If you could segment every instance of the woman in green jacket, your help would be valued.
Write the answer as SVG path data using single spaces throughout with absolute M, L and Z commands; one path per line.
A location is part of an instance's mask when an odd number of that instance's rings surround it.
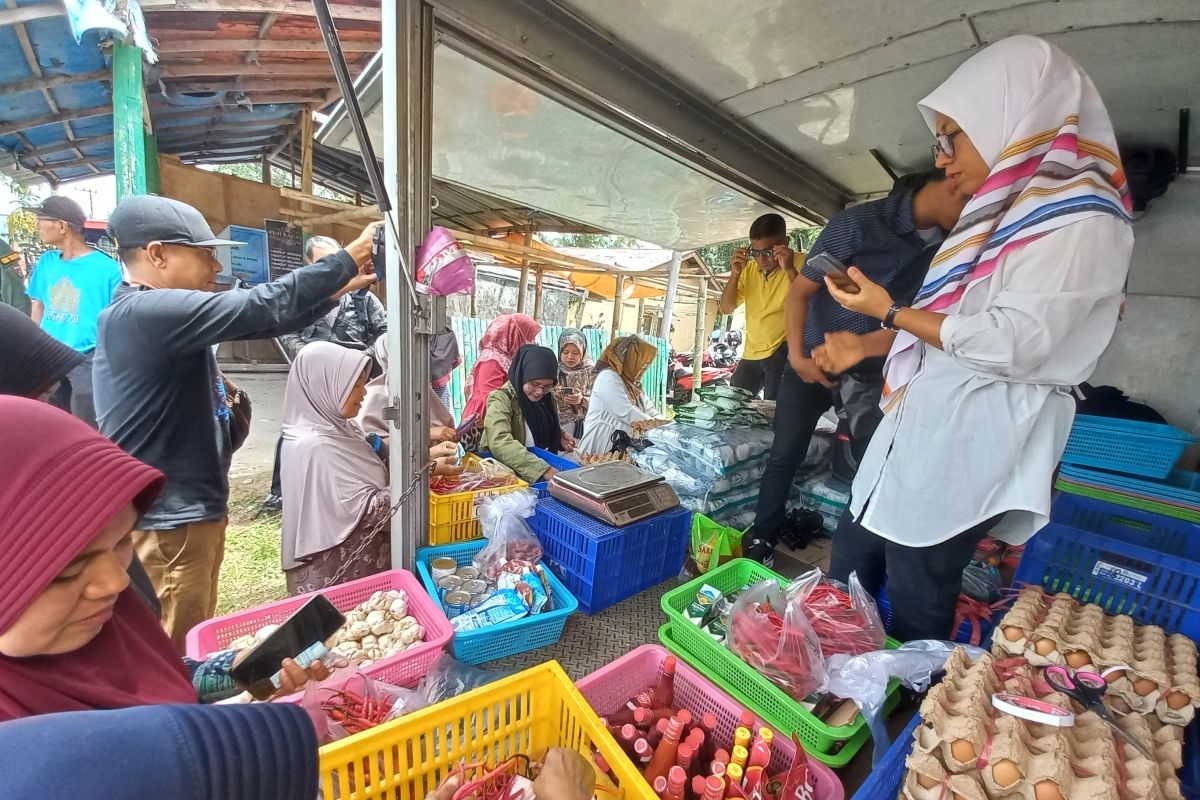
M 553 392 L 558 380 L 558 357 L 549 348 L 528 344 L 519 349 L 510 366 L 508 383 L 488 395 L 481 449 L 489 451 L 496 460 L 514 470 L 523 481 L 534 483 L 549 479 L 556 472 L 547 462 L 530 452 L 528 447 L 535 446 L 553 453 L 570 452 L 575 448 L 575 438 L 561 429 L 556 401 Z

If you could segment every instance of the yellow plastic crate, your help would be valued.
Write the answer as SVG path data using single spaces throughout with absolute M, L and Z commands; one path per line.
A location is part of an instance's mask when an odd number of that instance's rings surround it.
M 478 497 L 502 494 L 521 489 L 528 489 L 528 484 L 518 479 L 511 485 L 489 489 L 440 495 L 431 491 L 429 502 L 429 545 L 453 544 L 478 539 L 482 536 L 481 526 L 475 515 L 475 502 Z M 481 459 L 473 454 L 467 454 L 465 461 L 468 469 L 479 464 Z
M 549 747 L 560 746 L 575 749 L 591 761 L 593 748 L 605 756 L 625 800 L 655 800 L 655 795 L 557 662 L 551 661 L 320 749 L 320 770 L 324 800 L 422 800 L 437 787 L 451 769 L 463 761 L 496 763 L 520 753 L 539 761 Z M 598 772 L 598 780 L 611 788 L 613 781 Z

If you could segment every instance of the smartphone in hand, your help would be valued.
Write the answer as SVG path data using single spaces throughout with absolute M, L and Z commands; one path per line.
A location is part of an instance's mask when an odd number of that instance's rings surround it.
M 831 255 L 823 252 L 811 257 L 806 260 L 806 265 L 810 265 L 832 280 L 835 286 L 841 290 L 851 294 L 859 294 L 860 288 L 849 276 L 844 265 Z
M 324 644 L 345 624 L 345 617 L 324 595 L 316 594 L 266 638 L 237 660 L 230 672 L 234 680 L 249 691 L 256 699 L 265 700 L 274 694 L 279 688 L 277 675 L 281 669 L 282 661 L 287 658 L 297 659 L 301 666 L 307 668 L 306 660 L 310 663 L 324 655 Z M 311 658 L 299 659 L 302 654 L 309 654 L 312 650 Z

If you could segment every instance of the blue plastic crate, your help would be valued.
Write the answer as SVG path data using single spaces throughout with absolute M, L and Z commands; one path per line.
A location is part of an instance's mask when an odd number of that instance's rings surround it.
M 903 731 L 898 734 L 880 762 L 876 764 L 851 800 L 894 800 L 898 797 L 906 770 L 906 760 L 913 747 L 916 728 L 921 724 L 921 716 L 917 713 Z
M 451 642 L 452 651 L 457 660 L 470 664 L 478 664 L 557 643 L 560 639 L 568 617 L 578 609 L 578 601 L 551 571 L 545 570 L 551 593 L 552 610 L 479 630 L 462 633 L 456 632 Z M 416 555 L 417 574 L 430 595 L 437 601 L 439 593 L 433 579 L 430 564 L 432 560 L 441 557 L 452 557 L 461 567 L 470 564 L 474 555 L 486 545 L 486 540 L 419 549 Z
M 893 619 L 893 615 L 886 589 L 886 585 L 880 587 L 876 602 L 878 610 L 886 631 L 890 633 Z M 964 620 L 960 625 L 952 641 L 965 644 L 970 643 L 971 635 L 971 624 L 969 620 Z M 980 646 L 987 647 L 994 624 L 988 621 L 980 621 Z M 997 618 L 1001 615 L 997 612 L 993 612 Z
M 1163 480 L 1153 480 L 1065 465 L 1060 469 L 1060 477 L 1106 488 L 1115 492 L 1129 494 L 1156 501 L 1200 509 L 1200 472 L 1174 470 Z
M 530 523 L 545 549 L 545 560 L 578 599 L 581 610 L 588 614 L 596 613 L 678 574 L 683 564 L 690 536 L 692 512 L 679 508 L 621 528 L 612 527 L 553 499 L 539 501 L 538 511 Z
M 1200 561 L 1200 524 L 1132 508 L 1085 496 L 1060 492 L 1055 498 L 1051 513 L 1052 521 L 1085 531 L 1098 533 L 1110 538 L 1149 548 L 1156 551 L 1179 556 L 1194 561 Z
M 581 465 L 561 456 L 537 447 L 529 447 L 529 451 L 545 461 L 553 468 L 560 471 L 578 469 Z M 535 491 L 539 499 L 544 499 L 550 497 L 546 480 L 531 485 L 531 489 Z
M 1159 479 L 1167 477 L 1187 446 L 1195 442 L 1196 438 L 1185 431 L 1169 425 L 1086 415 L 1077 415 L 1062 459 L 1062 463 L 1091 467 Z
M 1169 633 L 1179 632 L 1193 639 L 1200 639 L 1200 563 L 1145 547 L 1052 522 L 1036 534 L 1027 544 L 1014 581 L 1043 586 L 1050 593 L 1066 592 L 1082 602 L 1095 603 L 1111 614 L 1127 614 L 1140 623 L 1160 625 Z

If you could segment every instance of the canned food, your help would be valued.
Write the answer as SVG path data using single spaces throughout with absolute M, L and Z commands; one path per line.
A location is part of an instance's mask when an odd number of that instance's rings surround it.
M 458 567 L 456 559 L 448 557 L 440 557 L 432 560 L 430 565 L 433 578 L 435 582 L 440 582 L 441 579 L 455 574 Z
M 488 591 L 471 597 L 470 608 L 475 609 L 481 605 L 491 596 L 491 592 Z
M 461 590 L 463 581 L 455 575 L 448 575 L 437 581 L 437 585 L 440 595 L 444 598 L 446 593 Z
M 478 568 L 472 565 L 465 565 L 467 566 L 457 567 L 456 575 L 465 581 L 476 580 L 481 576 Z
M 456 590 L 445 593 L 444 602 L 446 617 L 452 619 L 468 611 L 471 607 L 471 597 L 465 592 L 460 590 Z
M 479 595 L 488 592 L 488 586 L 486 581 L 477 579 L 475 580 L 465 580 L 462 585 L 462 590 L 472 595 Z

